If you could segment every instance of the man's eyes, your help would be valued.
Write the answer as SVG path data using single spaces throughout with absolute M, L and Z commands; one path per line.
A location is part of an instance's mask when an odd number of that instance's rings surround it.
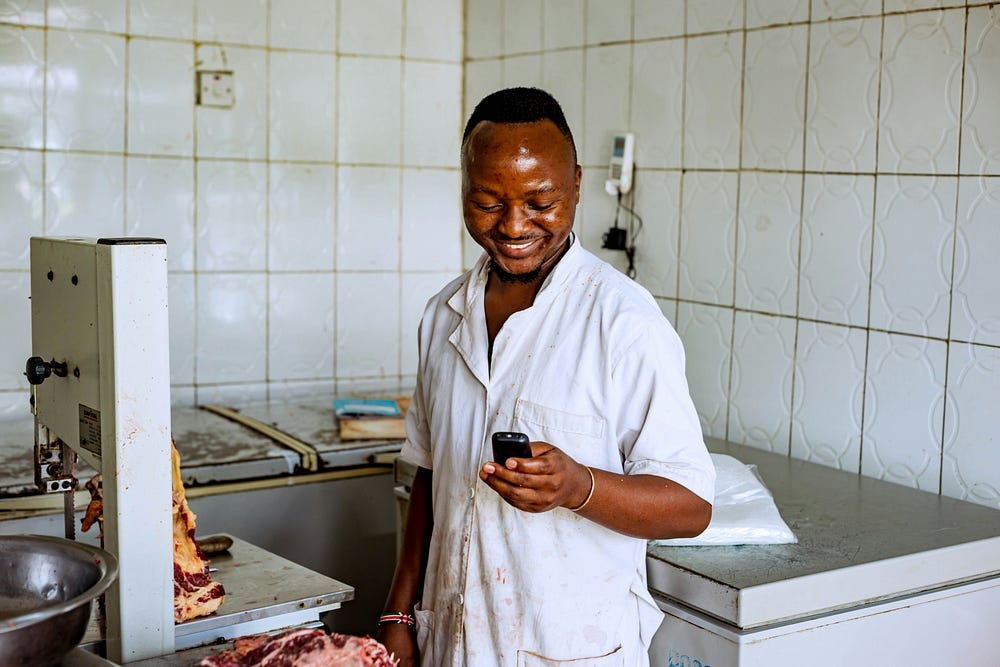
M 485 212 L 490 212 L 499 210 L 503 207 L 499 204 L 490 204 L 477 202 L 473 202 L 474 206 L 478 209 Z

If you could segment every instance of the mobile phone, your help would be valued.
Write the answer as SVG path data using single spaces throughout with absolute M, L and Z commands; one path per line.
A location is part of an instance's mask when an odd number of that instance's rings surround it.
M 531 458 L 532 454 L 528 436 L 526 434 L 518 432 L 496 432 L 492 434 L 492 444 L 494 461 L 504 466 L 508 458 Z

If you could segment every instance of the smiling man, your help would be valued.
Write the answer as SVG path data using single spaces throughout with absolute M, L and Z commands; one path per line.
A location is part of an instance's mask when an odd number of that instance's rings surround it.
M 407 418 L 407 441 L 400 455 L 420 466 L 412 490 L 404 544 L 378 636 L 406 664 L 454 666 L 648 665 L 647 647 L 662 617 L 645 588 L 645 539 L 698 535 L 710 521 L 715 475 L 686 386 L 682 345 L 648 292 L 582 248 L 572 231 L 582 176 L 572 135 L 557 101 L 541 90 L 516 87 L 494 93 L 479 103 L 466 125 L 462 147 L 463 209 L 467 230 L 485 252 L 473 269 L 444 288 L 426 307 L 419 331 L 420 360 L 417 385 Z M 491 434 L 521 431 L 531 440 L 531 457 L 492 461 Z

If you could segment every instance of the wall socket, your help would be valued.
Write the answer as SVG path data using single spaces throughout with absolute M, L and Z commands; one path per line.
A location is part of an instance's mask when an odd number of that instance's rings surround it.
M 197 78 L 196 84 L 197 96 L 197 105 L 220 108 L 232 108 L 235 104 L 234 81 L 234 71 L 210 70 L 199 70 L 196 72 Z

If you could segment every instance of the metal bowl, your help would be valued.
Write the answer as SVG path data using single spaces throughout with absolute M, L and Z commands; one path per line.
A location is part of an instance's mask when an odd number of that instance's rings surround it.
M 118 575 L 117 559 L 106 551 L 65 539 L 31 535 L 0 535 L 0 667 L 52 665 L 81 642 L 90 618 L 92 601 L 107 589 Z

